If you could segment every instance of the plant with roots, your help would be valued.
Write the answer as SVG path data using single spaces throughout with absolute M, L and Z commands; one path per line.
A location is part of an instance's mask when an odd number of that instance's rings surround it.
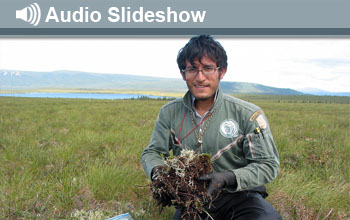
M 212 169 L 210 161 L 210 155 L 206 154 L 197 154 L 191 150 L 182 150 L 180 156 L 164 159 L 164 165 L 157 168 L 157 174 L 158 174 L 151 184 L 151 190 L 154 198 L 160 207 L 161 212 L 165 206 L 174 206 L 178 208 L 182 207 L 184 210 L 181 219 L 195 219 L 204 212 L 206 212 L 203 207 L 204 205 L 209 203 L 210 199 L 206 194 L 208 183 L 198 180 L 200 176 L 212 172 Z

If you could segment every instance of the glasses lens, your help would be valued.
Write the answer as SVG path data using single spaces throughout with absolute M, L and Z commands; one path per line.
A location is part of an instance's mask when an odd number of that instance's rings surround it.
M 186 73 L 190 75 L 194 75 L 197 74 L 198 70 L 197 68 L 186 68 Z
M 216 68 L 211 66 L 206 66 L 208 67 L 204 67 L 202 71 L 204 74 L 213 74 L 215 72 Z

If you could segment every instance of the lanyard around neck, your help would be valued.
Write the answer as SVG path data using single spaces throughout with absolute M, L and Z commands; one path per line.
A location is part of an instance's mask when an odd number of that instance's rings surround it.
M 186 110 L 183 117 L 180 128 L 178 138 L 180 145 L 182 141 L 186 138 L 201 125 L 205 120 L 209 118 L 209 116 L 210 116 L 215 112 L 212 112 L 209 114 L 197 125 L 188 133 L 181 139 L 181 133 L 185 117 L 186 117 L 188 110 L 187 108 Z

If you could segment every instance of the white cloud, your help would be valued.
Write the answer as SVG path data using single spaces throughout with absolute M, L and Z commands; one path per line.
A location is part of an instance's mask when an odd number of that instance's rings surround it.
M 349 91 L 350 85 L 350 41 L 343 39 L 244 39 L 238 40 L 224 39 L 223 44 L 227 51 L 230 61 L 230 68 L 231 77 L 228 73 L 226 80 L 234 80 L 260 83 L 271 86 L 297 89 L 309 87 L 332 91 Z

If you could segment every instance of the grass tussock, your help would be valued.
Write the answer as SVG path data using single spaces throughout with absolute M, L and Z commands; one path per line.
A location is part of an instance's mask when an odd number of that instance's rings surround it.
M 0 219 L 103 219 L 127 212 L 135 219 L 171 219 L 174 212 L 174 208 L 167 208 L 160 215 L 148 187 L 150 183 L 143 171 L 140 161 L 140 156 L 144 148 L 148 144 L 160 107 L 168 101 L 162 100 L 89 100 L 67 99 L 48 99 L 0 97 Z M 333 219 L 350 219 L 350 171 L 348 161 L 350 157 L 350 114 L 349 103 L 341 104 L 339 99 L 329 99 L 318 102 L 313 96 L 311 101 L 301 100 L 291 101 L 290 97 L 280 101 L 262 96 L 255 97 L 250 96 L 246 98 L 263 108 L 269 120 L 281 160 L 281 172 L 275 181 L 267 185 L 269 194 L 268 199 L 285 219 Z

